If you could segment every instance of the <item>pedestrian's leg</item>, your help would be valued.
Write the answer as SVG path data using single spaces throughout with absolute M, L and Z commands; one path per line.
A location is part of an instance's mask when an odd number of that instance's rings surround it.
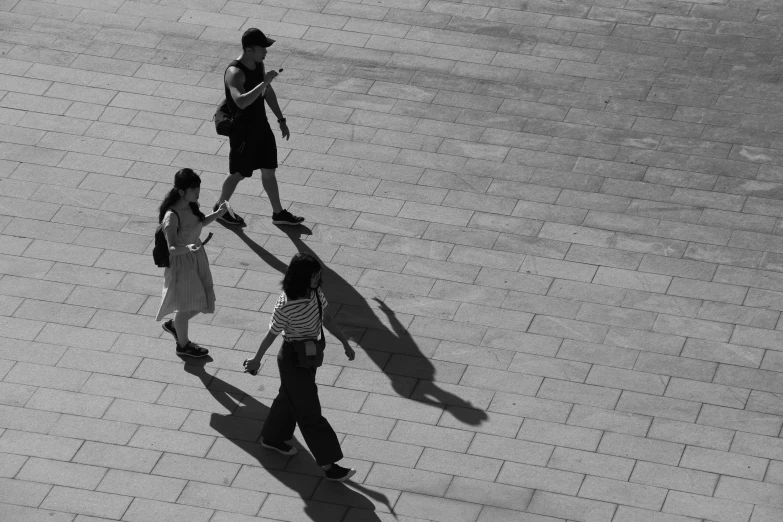
M 184 348 L 189 343 L 188 330 L 188 324 L 190 319 L 196 316 L 200 312 L 196 311 L 187 311 L 183 312 L 177 311 L 173 321 L 177 336 L 177 342 L 179 346 Z
M 245 177 L 238 173 L 232 173 L 224 181 L 221 194 L 216 206 L 219 206 L 222 202 L 230 199 L 234 192 L 238 184 Z
M 319 466 L 327 466 L 343 458 L 338 438 L 328 421 L 322 415 L 315 377 L 315 371 L 303 368 L 296 367 L 290 369 L 291 373 L 283 385 L 286 389 L 286 395 L 291 409 L 305 441 Z
M 289 441 L 293 436 L 296 424 L 296 420 L 292 410 L 285 390 L 285 386 L 282 383 L 277 396 L 273 402 L 261 432 L 262 441 L 269 443 L 277 443 Z M 281 371 L 281 381 L 283 376 Z
M 261 174 L 262 184 L 271 204 L 274 214 L 278 213 L 283 210 L 279 196 L 279 190 L 276 175 L 276 169 L 267 169 L 261 168 Z

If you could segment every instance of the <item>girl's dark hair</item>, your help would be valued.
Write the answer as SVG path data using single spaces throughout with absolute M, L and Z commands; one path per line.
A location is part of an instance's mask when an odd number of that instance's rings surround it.
M 289 299 L 293 299 L 303 297 L 308 295 L 310 288 L 310 282 L 313 275 L 321 271 L 321 264 L 314 256 L 308 253 L 299 252 L 293 257 L 285 273 L 282 283 L 283 290 Z
M 183 168 L 176 173 L 174 179 L 174 187 L 168 192 L 160 206 L 159 211 L 159 223 L 161 223 L 166 213 L 181 197 L 179 191 L 201 186 L 201 178 L 191 169 L 187 168 Z M 205 221 L 205 215 L 200 210 L 198 204 L 190 201 L 189 206 L 194 215 L 201 221 Z

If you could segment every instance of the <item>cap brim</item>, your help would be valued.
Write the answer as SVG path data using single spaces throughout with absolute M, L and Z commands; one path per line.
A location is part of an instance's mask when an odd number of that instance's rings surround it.
M 266 39 L 266 43 L 265 47 L 268 47 L 272 45 L 277 40 L 272 39 L 268 37 Z

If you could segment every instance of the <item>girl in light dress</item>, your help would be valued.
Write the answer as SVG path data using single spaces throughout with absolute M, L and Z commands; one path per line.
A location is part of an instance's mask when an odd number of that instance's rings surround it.
M 224 214 L 229 209 L 225 202 L 212 213 L 205 215 L 198 206 L 201 178 L 191 169 L 183 168 L 175 174 L 173 187 L 166 196 L 160 206 L 159 217 L 169 248 L 169 267 L 165 268 L 162 301 L 156 318 L 159 322 L 167 315 L 174 312 L 174 318 L 164 322 L 161 327 L 173 336 L 177 343 L 176 354 L 202 358 L 208 354 L 208 350 L 190 341 L 188 334 L 188 321 L 200 313 L 215 313 L 215 296 L 209 262 L 200 239 L 201 229 Z

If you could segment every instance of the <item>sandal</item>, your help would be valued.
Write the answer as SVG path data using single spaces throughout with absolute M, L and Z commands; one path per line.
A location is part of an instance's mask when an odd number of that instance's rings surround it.
M 178 356 L 179 355 L 189 356 L 194 358 L 198 358 L 207 356 L 209 352 L 208 350 L 193 343 L 194 342 L 190 342 L 184 347 L 182 347 L 177 344 L 176 352 Z

